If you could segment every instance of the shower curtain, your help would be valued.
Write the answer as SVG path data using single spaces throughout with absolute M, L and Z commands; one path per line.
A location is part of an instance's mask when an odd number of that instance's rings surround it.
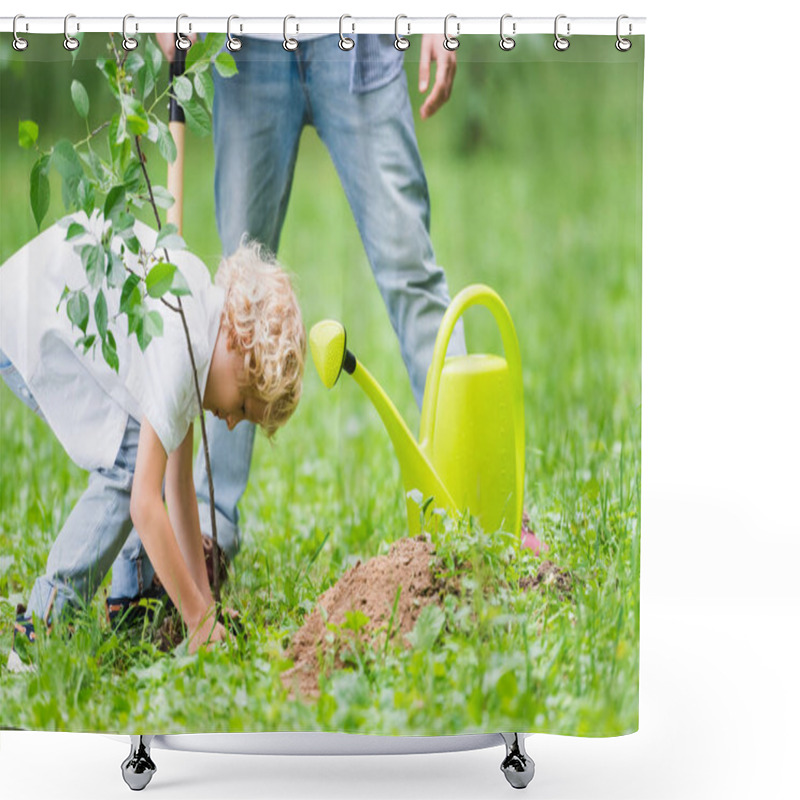
M 641 357 L 642 36 L 622 52 L 611 35 L 574 37 L 565 51 L 554 47 L 552 36 L 519 36 L 512 50 L 500 49 L 497 36 L 464 36 L 456 52 L 425 36 L 399 50 L 392 36 L 307 37 L 294 49 L 279 37 L 243 36 L 238 51 L 211 33 L 183 53 L 147 34 L 128 50 L 119 35 L 87 34 L 71 52 L 58 37 L 34 37 L 21 53 L 3 36 L 0 66 L 0 374 L 0 728 L 161 733 L 316 731 L 423 736 L 512 731 L 612 737 L 638 728 Z M 294 330 L 295 362 L 276 343 L 296 312 L 273 306 L 236 341 L 218 333 L 256 302 L 246 287 L 237 301 L 220 267 L 246 241 L 259 259 L 280 265 L 306 332 Z M 131 490 L 153 466 L 141 454 L 144 443 L 165 458 L 165 502 L 152 503 L 171 523 L 152 532 L 147 512 L 131 520 Z M 268 436 L 246 421 L 265 412 L 255 373 L 283 386 L 287 406 Z M 186 523 L 169 475 L 187 441 L 194 444 L 194 479 L 178 485 L 199 512 Z M 204 628 L 175 587 L 181 569 L 214 598 Z M 215 377 L 226 352 L 240 358 L 235 387 Z M 206 388 L 242 389 L 242 408 L 223 405 Z M 305 361 L 301 387 L 285 389 L 287 365 Z M 168 539 L 172 561 L 156 552 Z

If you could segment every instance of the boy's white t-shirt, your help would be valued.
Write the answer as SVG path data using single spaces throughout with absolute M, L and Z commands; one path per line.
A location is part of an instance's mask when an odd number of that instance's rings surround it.
M 74 247 L 94 241 L 87 236 L 66 241 L 66 227 L 56 224 L 38 235 L 0 267 L 0 347 L 21 374 L 51 428 L 73 461 L 85 470 L 113 467 L 129 416 L 140 422 L 146 416 L 168 454 L 182 443 L 194 418 L 200 413 L 181 316 L 157 300 L 146 298 L 148 307 L 161 313 L 164 334 L 153 339 L 143 353 L 135 336 L 128 336 L 126 315 L 118 314 L 120 289 L 105 290 L 108 307 L 108 327 L 115 337 L 119 362 L 119 373 L 107 365 L 98 347 L 85 354 L 74 346 L 81 333 L 68 319 L 65 302 L 56 310 L 65 287 L 85 289 L 92 307 L 97 293 L 89 288 L 81 259 Z M 225 291 L 213 284 L 204 262 L 185 251 L 169 251 L 170 259 L 185 276 L 193 294 L 181 297 L 198 373 L 201 396 L 204 392 L 221 317 Z M 145 251 L 153 251 L 157 232 L 137 221 L 134 230 Z M 102 217 L 76 214 L 70 217 L 100 235 L 104 222 Z M 126 265 L 142 273 L 135 256 Z M 96 333 L 93 313 L 86 333 Z M 112 250 L 119 252 L 119 244 L 112 242 Z

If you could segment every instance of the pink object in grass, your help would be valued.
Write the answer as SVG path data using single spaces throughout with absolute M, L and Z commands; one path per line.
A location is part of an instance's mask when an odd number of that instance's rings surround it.
M 530 526 L 530 519 L 527 513 L 523 512 L 521 532 L 521 545 L 532 550 L 534 555 L 538 555 L 542 552 L 549 550 L 549 546 L 538 538 Z

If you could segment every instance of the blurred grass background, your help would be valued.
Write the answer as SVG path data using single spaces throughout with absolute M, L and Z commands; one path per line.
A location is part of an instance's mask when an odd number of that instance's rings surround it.
M 643 39 L 628 54 L 615 51 L 612 37 L 576 37 L 566 54 L 554 51 L 551 37 L 521 37 L 512 53 L 500 52 L 495 37 L 468 37 L 461 48 L 451 100 L 431 119 L 416 124 L 431 194 L 433 243 L 453 294 L 470 282 L 487 282 L 504 297 L 517 327 L 524 368 L 526 431 L 526 507 L 551 559 L 578 577 L 573 598 L 533 597 L 519 614 L 535 621 L 536 635 L 513 626 L 489 648 L 462 638 L 442 676 L 436 651 L 381 673 L 380 686 L 396 686 L 393 699 L 355 694 L 346 677 L 334 678 L 314 710 L 284 699 L 278 680 L 280 646 L 346 566 L 377 553 L 406 531 L 399 467 L 377 416 L 352 381 L 342 380 L 331 393 L 323 389 L 309 360 L 303 402 L 274 446 L 259 438 L 242 511 L 245 542 L 230 589 L 252 626 L 248 660 L 235 663 L 216 653 L 188 665 L 156 653 L 146 641 L 121 643 L 104 628 L 98 600 L 96 625 L 71 644 L 41 644 L 39 677 L 19 678 L 0 669 L 0 726 L 122 731 L 138 719 L 171 730 L 341 729 L 393 733 L 439 733 L 507 729 L 607 735 L 635 729 L 638 716 L 638 570 L 641 355 L 641 110 Z M 278 258 L 294 272 L 306 324 L 331 316 L 345 322 L 350 348 L 370 368 L 416 431 L 419 418 L 397 345 L 335 171 L 314 131 L 305 130 Z M 37 233 L 28 200 L 28 176 L 34 157 L 16 144 L 19 119 L 36 120 L 45 149 L 63 137 L 75 140 L 86 132 L 70 101 L 69 84 L 75 76 L 87 86 L 92 104 L 90 122 L 106 120 L 112 106 L 93 61 L 104 48 L 102 37 L 87 37 L 73 65 L 57 37 L 34 37 L 27 53 L 17 55 L 3 36 L 0 52 L 0 263 Z M 44 566 L 50 545 L 86 481 L 42 423 L 0 386 L 0 611 L 6 624 Z M 214 223 L 212 141 L 187 135 L 185 235 L 189 247 L 214 269 L 221 250 Z M 467 344 L 472 351 L 500 349 L 489 314 L 474 309 L 466 318 Z M 418 109 L 416 43 L 405 57 L 412 103 Z M 504 683 L 504 699 L 492 701 L 491 684 L 507 672 L 527 678 Z M 46 227 L 64 212 L 56 178 Z M 149 164 L 158 183 L 165 183 L 165 167 L 152 147 Z M 459 707 L 477 686 L 484 694 L 466 718 Z M 154 697 L 160 685 L 158 712 L 136 697 L 142 686 Z M 4 661 L 12 638 L 0 632 L 0 657 Z M 233 718 L 228 697 L 243 691 Z M 539 677 L 532 693 L 531 668 Z

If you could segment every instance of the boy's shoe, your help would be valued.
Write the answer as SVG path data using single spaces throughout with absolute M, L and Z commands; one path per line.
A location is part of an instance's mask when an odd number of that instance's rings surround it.
M 7 669 L 13 673 L 31 673 L 36 671 L 35 665 L 31 662 L 33 646 L 36 640 L 36 634 L 33 623 L 30 619 L 26 619 L 20 615 L 15 619 L 12 647 L 7 664 Z
M 143 623 L 154 616 L 153 601 L 165 601 L 169 608 L 172 604 L 159 581 L 151 589 L 133 597 L 107 597 L 106 602 L 106 614 L 109 624 L 113 627 L 121 626 L 128 628 Z

